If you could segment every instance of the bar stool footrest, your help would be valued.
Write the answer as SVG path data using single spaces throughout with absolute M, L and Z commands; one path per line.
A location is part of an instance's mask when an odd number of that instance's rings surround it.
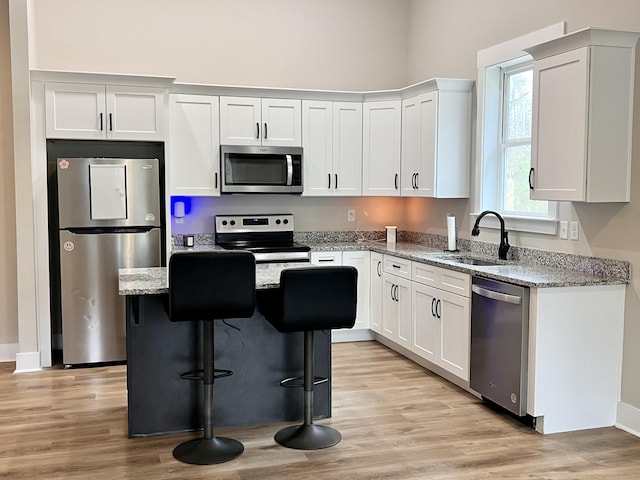
M 280 381 L 280 386 L 285 387 L 304 387 L 304 377 L 300 376 L 292 377 L 286 378 Z M 314 385 L 325 383 L 329 380 L 327 377 L 314 376 L 313 386 Z
M 180 374 L 180 378 L 184 380 L 191 380 L 204 381 L 203 369 L 196 370 L 190 371 Z M 233 373 L 233 371 L 225 369 L 214 369 L 214 380 L 220 378 L 231 376 Z

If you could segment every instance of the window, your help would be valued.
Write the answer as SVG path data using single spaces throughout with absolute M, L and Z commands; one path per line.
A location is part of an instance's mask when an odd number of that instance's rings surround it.
M 532 58 L 521 49 L 558 37 L 564 33 L 564 22 L 487 49 L 478 52 L 478 141 L 476 169 L 476 184 L 475 209 L 478 213 L 483 210 L 496 210 L 502 214 L 509 230 L 522 231 L 555 235 L 557 231 L 557 202 L 529 200 L 529 179 L 532 127 L 532 100 L 533 67 Z M 487 227 L 492 225 L 487 216 Z
M 528 178 L 530 166 L 531 147 L 533 67 L 531 61 L 511 68 L 502 69 L 501 93 L 502 103 L 500 137 L 499 170 L 500 185 L 498 201 L 499 210 L 506 215 L 517 216 L 533 216 L 546 217 L 548 212 L 548 202 L 530 200 Z

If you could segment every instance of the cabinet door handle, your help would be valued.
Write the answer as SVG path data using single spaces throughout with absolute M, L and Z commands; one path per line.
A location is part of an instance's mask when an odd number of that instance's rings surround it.
M 100 127 L 100 131 L 104 130 L 103 129 L 103 113 L 100 113 L 99 115 Z
M 439 298 L 436 303 L 436 315 L 438 319 L 441 319 L 441 301 Z
M 338 173 L 334 174 L 335 178 L 335 187 L 333 187 L 337 189 L 338 187 L 338 174 L 336 174 Z
M 376 270 L 377 270 L 377 274 L 380 278 L 381 276 L 381 262 L 379 261 L 378 260 Z
M 259 139 L 260 137 L 260 126 L 258 122 L 256 124 L 256 139 Z
M 431 310 L 432 316 L 436 316 L 435 310 L 434 306 L 435 308 L 436 297 L 432 298 L 431 306 Z
M 415 176 L 415 188 L 416 190 L 419 189 L 419 173 L 416 173 Z
M 335 260 L 331 258 L 321 258 L 317 260 L 319 261 L 318 262 L 332 262 Z
M 267 124 L 265 121 L 264 126 L 264 139 L 267 139 Z
M 397 191 L 398 187 L 398 174 L 395 174 L 394 183 L 395 188 Z
M 412 188 L 415 189 L 416 187 L 416 173 L 412 174 Z
M 533 177 L 535 169 L 532 167 L 531 167 L 529 172 L 529 176 L 528 180 L 529 182 L 529 186 L 530 190 L 534 190 Z
M 109 130 L 112 131 L 113 131 L 113 114 L 111 113 L 109 113 Z
M 395 301 L 394 294 L 393 296 L 394 288 L 394 284 L 392 284 L 390 290 L 390 299 L 391 297 L 392 301 Z
M 398 269 L 402 268 L 401 267 L 401 266 L 396 264 L 392 264 L 392 267 Z
M 214 188 L 217 189 L 218 187 L 218 172 L 215 172 L 214 178 L 215 176 L 215 181 Z
M 331 174 L 328 174 L 328 187 L 330 190 L 331 186 Z

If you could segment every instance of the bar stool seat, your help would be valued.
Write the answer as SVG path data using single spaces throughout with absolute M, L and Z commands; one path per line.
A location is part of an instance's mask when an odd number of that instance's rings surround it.
M 206 465 L 225 462 L 237 457 L 245 450 L 242 443 L 234 439 L 214 436 L 213 407 L 213 385 L 215 379 L 231 375 L 231 370 L 214 369 L 214 334 L 213 321 L 234 318 L 248 318 L 253 315 L 255 307 L 255 259 L 252 253 L 244 251 L 231 252 L 196 252 L 173 254 L 169 263 L 169 298 L 168 315 L 171 322 L 186 321 L 203 321 L 202 349 L 203 353 L 203 372 L 186 372 L 180 378 L 204 380 L 203 420 L 204 436 L 179 444 L 172 453 L 176 459 L 185 463 Z
M 314 331 L 344 328 L 352 328 L 356 318 L 357 294 L 357 269 L 349 266 L 329 266 L 327 267 L 307 267 L 282 270 L 280 280 L 280 287 L 269 296 L 261 297 L 260 307 L 267 320 L 281 333 L 304 332 L 304 420 L 302 425 L 290 426 L 279 431 L 274 438 L 281 445 L 294 449 L 312 450 L 330 447 L 338 443 L 342 438 L 340 432 L 330 427 L 313 423 L 313 385 L 324 381 L 313 374 L 314 353 Z M 290 379 L 286 379 L 281 384 L 289 383 Z

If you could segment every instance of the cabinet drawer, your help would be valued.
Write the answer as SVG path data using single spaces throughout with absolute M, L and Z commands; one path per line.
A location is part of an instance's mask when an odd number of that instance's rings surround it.
M 411 279 L 416 282 L 427 285 L 466 297 L 470 297 L 470 275 L 468 274 L 431 265 L 418 262 L 412 262 L 411 271 Z
M 387 273 L 398 276 L 402 278 L 411 279 L 411 261 L 397 257 L 388 255 L 385 254 L 383 258 L 383 269 L 385 273 Z
M 466 297 L 470 297 L 470 275 L 468 274 L 452 270 L 442 269 L 442 276 L 440 288 L 449 292 Z
M 413 281 L 426 285 L 438 287 L 441 283 L 442 269 L 438 267 L 428 264 L 417 262 L 412 262 L 412 273 L 411 277 Z
M 326 252 L 311 252 L 311 263 L 314 265 L 342 265 L 342 251 L 328 251 Z

